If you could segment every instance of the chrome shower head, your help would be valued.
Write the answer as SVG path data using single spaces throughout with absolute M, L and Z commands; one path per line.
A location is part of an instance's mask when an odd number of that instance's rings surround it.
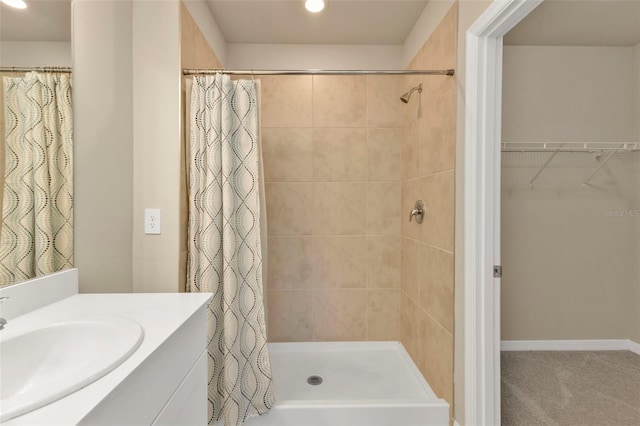
M 400 100 L 404 103 L 408 103 L 409 100 L 411 96 L 414 91 L 418 90 L 419 93 L 423 92 L 422 91 L 423 86 L 421 82 L 418 86 L 414 87 L 400 97 Z

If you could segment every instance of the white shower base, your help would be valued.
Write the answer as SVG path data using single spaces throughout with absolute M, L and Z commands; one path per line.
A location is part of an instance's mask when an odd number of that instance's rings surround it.
M 269 343 L 277 402 L 267 415 L 247 420 L 245 426 L 449 426 L 449 407 L 447 402 L 437 398 L 403 347 L 399 342 L 313 342 L 309 343 Z M 323 383 L 314 387 L 307 383 L 307 378 L 313 375 L 322 376 Z

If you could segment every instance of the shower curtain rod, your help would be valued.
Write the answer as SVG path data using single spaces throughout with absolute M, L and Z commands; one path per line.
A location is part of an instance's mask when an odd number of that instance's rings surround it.
M 208 75 L 217 73 L 235 75 L 254 75 L 252 76 L 267 75 L 446 75 L 451 76 L 455 74 L 455 69 L 437 70 L 325 70 L 319 69 L 297 70 L 268 70 L 214 69 L 183 69 L 183 75 Z
M 72 69 L 69 67 L 0 67 L 0 72 L 25 72 L 38 71 L 43 72 L 64 73 L 72 73 Z

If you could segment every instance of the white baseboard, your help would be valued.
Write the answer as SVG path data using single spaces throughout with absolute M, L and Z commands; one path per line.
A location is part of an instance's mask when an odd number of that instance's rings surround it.
M 599 340 L 521 340 L 501 341 L 501 351 L 574 351 L 597 350 L 628 350 L 640 355 L 640 344 L 627 339 L 603 339 Z

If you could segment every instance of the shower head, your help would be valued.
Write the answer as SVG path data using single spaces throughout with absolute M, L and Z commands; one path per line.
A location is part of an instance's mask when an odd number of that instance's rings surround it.
M 418 86 L 414 87 L 400 97 L 400 100 L 404 103 L 408 103 L 409 100 L 411 96 L 414 91 L 418 90 L 419 93 L 421 93 L 423 87 L 421 82 Z

